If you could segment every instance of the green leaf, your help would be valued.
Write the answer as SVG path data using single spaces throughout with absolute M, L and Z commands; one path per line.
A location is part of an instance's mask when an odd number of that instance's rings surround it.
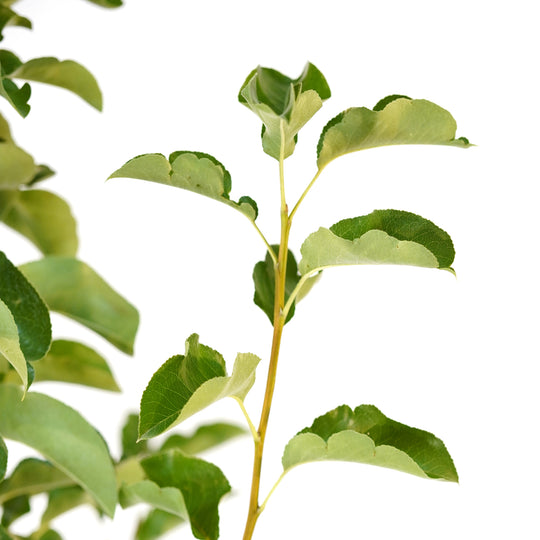
M 199 459 L 186 456 L 177 450 L 148 457 L 140 462 L 143 467 L 149 479 L 162 488 L 170 487 L 177 488 L 182 492 L 194 536 L 199 539 L 216 540 L 219 535 L 219 524 L 218 505 L 222 496 L 230 491 L 230 485 L 220 469 L 214 465 Z
M 311 427 L 304 429 L 287 444 L 282 460 L 285 471 L 299 464 L 312 461 L 333 460 L 347 461 L 375 465 L 398 470 L 422 477 L 458 482 L 458 476 L 452 460 L 442 441 L 430 433 L 404 425 L 388 418 L 372 405 L 362 405 L 353 410 L 345 405 L 337 408 L 316 419 Z
M 9 78 L 10 74 L 23 63 L 11 52 L 4 50 L 0 50 L 0 96 L 3 96 L 17 111 L 23 117 L 27 116 L 30 110 L 28 103 L 31 93 L 30 85 L 26 83 L 20 88 Z
M 59 255 L 72 256 L 76 254 L 78 244 L 75 220 L 66 201 L 60 197 L 48 191 L 38 190 L 21 191 L 17 190 L 1 190 L 0 195 L 0 219 L 7 225 L 29 239 L 46 255 Z
M 49 492 L 48 504 L 41 518 L 41 528 L 48 524 L 57 517 L 79 506 L 87 504 L 93 505 L 95 501 L 81 487 L 73 485 L 65 487 L 54 489 Z
M 113 515 L 117 499 L 115 474 L 106 444 L 96 430 L 78 413 L 66 405 L 48 396 L 36 393 L 28 393 L 22 402 L 22 391 L 17 387 L 3 383 L 0 387 L 0 435 L 8 439 L 15 440 L 33 448 L 43 455 L 93 496 L 99 505 L 109 516 Z
M 322 131 L 317 148 L 317 163 L 320 170 L 339 156 L 360 150 L 388 145 L 407 144 L 430 144 L 455 146 L 464 148 L 470 146 L 468 140 L 464 138 L 456 139 L 456 122 L 449 112 L 435 104 L 425 100 L 415 100 L 402 96 L 390 96 L 380 101 L 373 110 L 363 107 L 348 109 L 331 120 Z
M 36 291 L 21 272 L 8 260 L 4 253 L 0 252 L 0 298 L 10 312 L 17 326 L 20 348 L 27 361 L 33 361 L 43 357 L 48 351 L 51 340 L 51 327 L 49 315 L 47 308 Z M 5 308 L 2 319 L 6 322 Z
M 231 180 L 230 174 L 220 162 L 210 155 L 199 152 L 178 151 L 171 154 L 168 160 L 163 154 L 145 154 L 132 159 L 112 174 L 108 179 L 121 177 L 139 179 L 167 185 L 191 191 L 208 197 L 228 205 L 240 211 L 252 221 L 256 219 L 258 211 L 256 203 L 250 197 L 244 196 L 237 202 L 230 200 Z
M 1 481 L 4 477 L 6 472 L 7 467 L 7 463 L 8 453 L 5 443 L 1 437 L 0 438 L 0 479 Z
M 35 58 L 20 65 L 9 74 L 9 78 L 23 79 L 23 80 L 39 82 L 60 87 L 68 90 L 79 96 L 89 104 L 98 110 L 102 110 L 102 95 L 98 85 L 92 74 L 84 67 L 75 61 L 69 60 L 60 61 L 56 58 L 51 57 Z
M 215 423 L 213 424 L 199 426 L 195 432 L 190 436 L 185 436 L 178 434 L 171 435 L 162 445 L 160 451 L 165 451 L 171 449 L 177 449 L 188 455 L 195 455 L 221 444 L 233 438 L 240 436 L 245 435 L 245 430 L 237 426 L 226 423 Z
M 105 359 L 94 350 L 80 343 L 66 340 L 58 340 L 52 342 L 50 350 L 46 356 L 34 365 L 35 373 L 35 381 L 59 381 L 77 384 L 117 392 L 121 391 Z
M 0 42 L 3 38 L 3 30 L 8 26 L 16 26 L 23 27 L 28 29 L 32 29 L 32 24 L 30 20 L 26 18 L 19 15 L 9 8 L 10 7 L 0 5 Z
M 322 106 L 324 100 L 328 99 L 331 95 L 329 87 L 322 73 L 312 64 L 308 63 L 300 76 L 296 79 L 292 79 L 273 69 L 258 67 L 250 73 L 240 90 L 238 98 L 240 102 L 252 110 L 263 121 L 262 142 L 264 151 L 276 159 L 280 159 L 281 136 L 281 125 L 283 121 L 283 132 L 285 157 L 289 157 L 294 151 L 298 132 L 313 116 Z
M 29 184 L 35 176 L 36 172 L 36 166 L 31 155 L 20 148 L 11 141 L 0 140 L 0 190 L 16 188 L 22 185 Z M 2 215 L 2 211 L 0 208 L 0 218 Z
M 249 353 L 241 353 L 237 355 L 231 376 L 227 376 L 223 358 L 218 352 L 206 346 L 199 344 L 198 335 L 194 334 L 187 339 L 185 356 L 180 355 L 174 356 L 164 363 L 153 376 L 143 394 L 141 401 L 141 413 L 138 436 L 142 439 L 153 437 L 166 431 L 211 404 L 225 397 L 234 397 L 243 400 L 255 381 L 255 369 L 260 360 L 257 356 Z
M 0 353 L 13 367 L 20 378 L 24 388 L 28 388 L 28 378 L 27 363 L 20 346 L 18 330 L 16 323 L 11 312 L 4 302 L 0 299 Z
M 68 316 L 98 333 L 122 351 L 129 354 L 133 354 L 133 345 L 139 321 L 138 312 L 130 303 L 115 291 L 92 269 L 85 263 L 69 257 L 51 256 L 20 266 L 21 270 L 38 291 L 50 309 Z
M 102 7 L 110 8 L 114 8 L 122 6 L 123 4 L 122 0 L 87 0 Z
M 267 315 L 272 325 L 274 321 L 275 276 L 274 265 L 272 257 L 267 253 L 265 260 L 257 263 L 254 268 L 253 275 L 253 279 L 255 288 L 254 303 L 261 308 L 263 312 Z M 287 260 L 285 290 L 285 302 L 297 285 L 301 277 L 298 272 L 297 264 L 293 252 L 288 250 Z M 294 303 L 287 316 L 286 323 L 290 320 L 294 314 Z M 279 250 L 279 246 L 271 246 L 275 253 Z
M 137 442 L 138 434 L 139 414 L 130 414 L 127 419 L 122 430 L 122 460 L 134 456 L 147 452 L 148 448 L 148 444 L 146 440 Z
M 158 509 L 154 509 L 144 519 L 139 522 L 136 534 L 136 540 L 155 540 L 161 536 L 184 522 L 183 520 L 172 514 Z
M 377 210 L 368 215 L 341 221 L 329 229 L 321 228 L 306 239 L 301 248 L 302 258 L 299 264 L 300 273 L 305 275 L 330 266 L 369 264 L 396 264 L 445 269 L 452 271 L 451 265 L 455 254 L 452 242 L 448 234 L 431 222 L 417 215 L 407 212 L 395 210 Z
M 13 540 L 13 537 L 9 535 L 5 528 L 0 524 L 0 540 Z
M 6 501 L 2 505 L 3 511 L 1 525 L 5 527 L 9 527 L 16 520 L 31 511 L 29 496 L 22 495 Z

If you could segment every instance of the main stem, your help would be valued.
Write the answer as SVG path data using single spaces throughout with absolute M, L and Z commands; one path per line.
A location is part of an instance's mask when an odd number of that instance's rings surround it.
M 275 289 L 273 325 L 274 328 L 266 387 L 260 421 L 255 440 L 255 448 L 250 500 L 248 513 L 243 540 L 251 540 L 257 520 L 262 510 L 259 504 L 259 497 L 263 452 L 270 412 L 274 391 L 281 340 L 286 315 L 284 311 L 285 301 L 285 288 L 289 233 L 291 223 L 285 198 L 283 165 L 284 161 L 284 142 L 283 123 L 281 123 L 281 147 L 279 164 L 280 174 L 281 206 L 281 231 L 280 244 L 277 262 L 274 266 Z

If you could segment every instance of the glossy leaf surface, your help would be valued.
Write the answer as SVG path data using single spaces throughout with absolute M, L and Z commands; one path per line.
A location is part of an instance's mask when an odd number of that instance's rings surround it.
M 455 252 L 449 235 L 430 221 L 409 212 L 393 210 L 378 210 L 368 215 L 341 221 L 329 229 L 321 228 L 306 239 L 301 248 L 302 258 L 299 264 L 300 274 L 307 274 L 331 266 L 359 264 L 398 264 L 451 270 Z
M 80 343 L 66 340 L 58 340 L 52 342 L 50 350 L 46 356 L 34 365 L 36 382 L 43 381 L 59 381 L 87 386 L 117 392 L 121 391 L 105 359 L 94 350 Z
M 27 361 L 33 361 L 43 357 L 48 351 L 51 340 L 51 324 L 48 309 L 36 291 L 25 277 L 7 258 L 4 253 L 0 252 L 0 274 L 2 278 L 0 282 L 0 298 L 10 312 L 17 327 L 19 340 L 19 346 Z M 4 308 L 2 320 L 7 321 Z
M 226 478 L 218 467 L 200 459 L 186 456 L 177 450 L 145 458 L 141 463 L 149 479 L 162 488 L 171 487 L 179 489 L 182 493 L 188 513 L 193 535 L 200 539 L 216 540 L 219 536 L 219 525 L 218 504 L 223 495 L 229 492 L 231 488 Z
M 238 202 L 230 200 L 231 182 L 230 174 L 220 162 L 210 155 L 198 152 L 179 151 L 171 154 L 168 160 L 163 154 L 145 154 L 134 158 L 112 174 L 109 178 L 117 178 L 121 177 L 139 179 L 163 184 L 183 189 L 197 193 L 226 204 L 240 211 L 252 221 L 256 219 L 258 210 L 255 202 L 250 198 L 245 196 L 240 198 Z
M 340 460 L 375 465 L 398 470 L 422 477 L 458 482 L 458 476 L 452 460 L 442 441 L 430 433 L 404 425 L 388 418 L 372 405 L 362 405 L 353 410 L 347 406 L 341 406 L 316 419 L 311 427 L 304 429 L 287 444 L 282 460 L 284 471 L 304 462 L 327 460 Z
M 0 219 L 8 226 L 25 236 L 38 247 L 44 255 L 58 255 L 75 256 L 78 244 L 75 220 L 66 201 L 60 197 L 50 192 L 41 190 L 0 190 Z
M 279 159 L 283 128 L 284 157 L 290 156 L 294 150 L 298 132 L 313 116 L 322 106 L 324 100 L 330 98 L 330 90 L 322 73 L 312 64 L 308 63 L 300 76 L 296 79 L 292 79 L 273 69 L 258 67 L 250 73 L 239 92 L 238 100 L 252 110 L 263 122 L 262 142 L 264 151 L 275 159 Z
M 162 433 L 221 398 L 234 396 L 243 400 L 255 380 L 255 370 L 260 359 L 251 353 L 241 353 L 237 355 L 231 376 L 227 376 L 224 360 L 218 352 L 199 343 L 198 336 L 194 333 L 186 342 L 185 356 L 179 355 L 172 357 L 154 374 L 142 396 L 139 430 L 139 438 L 150 438 Z
M 109 516 L 113 515 L 117 499 L 115 474 L 107 448 L 101 436 L 80 414 L 66 405 L 48 396 L 36 393 L 28 393 L 22 402 L 22 391 L 17 387 L 3 383 L 0 387 L 0 435 L 5 438 L 15 440 L 33 448 L 39 452 L 92 495 L 100 506 Z
M 129 302 L 114 290 L 92 269 L 85 263 L 69 257 L 51 256 L 21 266 L 20 269 L 37 290 L 51 310 L 61 313 L 77 321 L 98 333 L 121 350 L 129 354 L 133 354 L 133 346 L 139 320 L 138 312 Z
M 456 122 L 449 112 L 435 104 L 425 100 L 414 100 L 401 96 L 391 96 L 382 100 L 373 110 L 363 107 L 348 109 L 330 121 L 323 130 L 317 148 L 317 164 L 320 169 L 339 156 L 364 149 L 390 145 L 407 144 L 425 144 L 446 145 L 466 148 L 470 143 L 464 138 L 456 139 Z

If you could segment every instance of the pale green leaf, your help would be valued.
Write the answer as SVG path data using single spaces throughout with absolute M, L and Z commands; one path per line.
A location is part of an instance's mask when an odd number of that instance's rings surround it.
M 456 146 L 464 148 L 470 146 L 466 138 L 456 139 L 456 122 L 449 112 L 435 104 L 425 100 L 415 100 L 400 96 L 391 96 L 380 101 L 374 110 L 362 107 L 348 109 L 330 121 L 323 130 L 317 148 L 317 164 L 320 169 L 339 156 L 360 150 L 388 145 L 409 144 L 427 144 Z
M 139 438 L 150 438 L 164 432 L 213 403 L 225 397 L 234 397 L 243 400 L 255 381 L 255 369 L 260 360 L 257 356 L 249 353 L 241 353 L 237 355 L 231 376 L 227 376 L 224 361 L 219 353 L 199 343 L 197 334 L 193 334 L 186 342 L 186 356 L 179 355 L 172 357 L 154 374 L 142 396 L 139 430 Z
M 284 471 L 302 463 L 314 461 L 332 460 L 347 461 L 380 466 L 397 470 L 422 477 L 458 482 L 458 477 L 453 462 L 442 441 L 428 432 L 404 425 L 388 418 L 372 405 L 362 405 L 353 410 L 347 406 L 341 406 L 316 419 L 312 426 L 305 429 L 288 442 L 282 460 Z
M 0 353 L 13 367 L 20 378 L 24 388 L 28 387 L 28 375 L 26 359 L 20 347 L 18 329 L 10 310 L 4 302 L 0 299 Z
M 26 28 L 31 30 L 32 25 L 30 20 L 17 14 L 7 6 L 0 5 L 0 42 L 3 38 L 3 30 L 8 26 L 17 26 Z
M 54 519 L 62 514 L 82 505 L 94 505 L 95 503 L 88 493 L 78 486 L 75 485 L 53 489 L 49 493 L 47 506 L 41 518 L 41 525 L 42 527 L 48 524 Z
M 263 122 L 262 142 L 264 151 L 276 159 L 280 158 L 281 139 L 283 127 L 284 151 L 284 158 L 289 157 L 294 151 L 298 132 L 313 116 L 322 106 L 324 100 L 330 98 L 330 90 L 322 73 L 312 64 L 308 63 L 300 76 L 296 79 L 292 79 L 275 70 L 259 66 L 250 73 L 239 92 L 239 101 L 252 110 Z
M 144 519 L 139 522 L 136 534 L 136 540 L 155 540 L 161 536 L 184 522 L 183 520 L 172 514 L 161 510 L 155 509 L 150 512 Z
M 57 58 L 47 57 L 31 59 L 30 61 L 23 63 L 10 73 L 8 77 L 44 83 L 60 87 L 68 90 L 76 94 L 92 106 L 99 110 L 102 110 L 102 95 L 98 85 L 92 74 L 84 67 L 75 61 L 69 60 L 60 61 Z
M 66 340 L 52 341 L 51 347 L 47 355 L 33 366 L 35 370 L 35 382 L 44 381 L 59 381 L 87 386 L 115 392 L 119 392 L 120 390 L 105 359 L 94 350 L 80 343 Z
M 20 462 L 10 476 L 0 483 L 0 504 L 5 501 L 23 495 L 30 496 L 49 491 L 61 487 L 73 485 L 74 481 L 65 473 L 51 463 L 33 458 L 29 458 Z
M 122 351 L 131 354 L 139 320 L 138 312 L 129 302 L 114 290 L 92 269 L 85 263 L 69 257 L 51 256 L 20 266 L 21 270 L 38 291 L 50 309 L 70 317 L 98 333 Z
M 183 189 L 197 193 L 226 204 L 240 211 L 252 221 L 256 219 L 258 210 L 255 202 L 249 197 L 245 196 L 240 198 L 238 202 L 230 200 L 231 180 L 230 174 L 220 162 L 210 155 L 199 152 L 178 151 L 171 154 L 168 160 L 163 154 L 146 154 L 133 158 L 108 178 L 134 178 L 163 184 Z
M 172 449 L 177 449 L 189 455 L 196 455 L 236 437 L 245 435 L 246 431 L 238 426 L 226 423 L 216 423 L 199 426 L 192 435 L 188 436 L 177 434 L 171 435 L 162 445 L 160 451 Z
M 229 492 L 231 488 L 227 480 L 219 468 L 212 464 L 196 458 L 186 456 L 176 449 L 142 459 L 141 464 L 149 480 L 156 483 L 160 488 L 177 488 L 183 495 L 193 534 L 196 538 L 208 540 L 216 540 L 219 536 L 219 524 L 218 505 L 222 496 Z
M 17 188 L 22 185 L 29 184 L 33 179 L 36 173 L 36 166 L 33 157 L 12 142 L 0 140 L 0 190 Z M 2 211 L 0 208 L 0 218 L 2 218 Z
M 51 326 L 48 309 L 36 291 L 21 272 L 8 260 L 4 253 L 0 252 L 0 298 L 11 314 L 17 326 L 19 346 L 27 362 L 41 359 L 48 351 L 51 340 Z M 5 332 L 11 332 L 10 340 L 14 339 L 12 331 L 8 330 L 9 324 L 7 314 L 4 307 L 2 318 Z
M 0 190 L 0 219 L 8 226 L 25 236 L 31 241 L 46 255 L 59 255 L 72 256 L 76 254 L 78 244 L 75 220 L 66 201 L 62 198 L 50 192 L 41 190 Z
M 7 466 L 8 452 L 5 443 L 1 437 L 0 438 L 0 482 L 4 477 L 6 472 Z
M 66 405 L 48 396 L 32 392 L 27 394 L 25 400 L 21 402 L 22 392 L 18 387 L 3 383 L 0 387 L 0 436 L 20 442 L 35 449 L 93 496 L 101 508 L 109 515 L 113 515 L 117 499 L 115 473 L 107 447 L 103 439 L 93 427 L 77 412 Z
M 450 270 L 455 254 L 452 242 L 448 234 L 428 220 L 408 212 L 393 210 L 378 210 L 368 215 L 341 221 L 329 229 L 321 228 L 306 239 L 301 248 L 302 259 L 299 264 L 300 274 L 309 274 L 331 266 L 373 264 L 388 264 L 407 265 Z

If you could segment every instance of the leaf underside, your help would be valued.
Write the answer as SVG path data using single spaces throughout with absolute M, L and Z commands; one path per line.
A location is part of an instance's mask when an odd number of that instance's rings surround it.
M 362 405 L 353 410 L 345 404 L 316 419 L 311 427 L 304 429 L 287 444 L 282 461 L 285 471 L 299 464 L 313 461 L 332 460 L 349 461 L 386 467 L 422 477 L 457 482 L 458 476 L 452 460 L 442 441 L 426 431 L 412 428 L 388 418 L 372 405 Z

